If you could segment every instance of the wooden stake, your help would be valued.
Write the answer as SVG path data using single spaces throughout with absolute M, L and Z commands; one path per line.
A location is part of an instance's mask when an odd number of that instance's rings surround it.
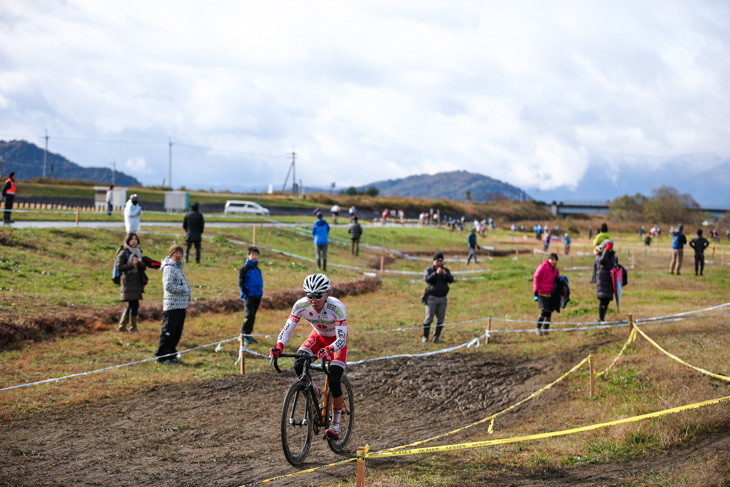
M 243 375 L 245 374 L 245 353 L 243 349 L 244 343 L 244 336 L 242 333 L 240 336 L 239 361 L 240 367 L 240 374 Z
M 590 372 L 590 397 L 592 400 L 595 396 L 595 376 L 593 358 L 592 354 L 588 357 Z
M 628 314 L 629 320 L 629 336 L 633 331 L 634 326 L 633 321 L 633 317 L 632 313 L 630 313 Z
M 254 224 L 253 229 L 253 246 L 256 246 L 256 227 Z
M 515 259 L 518 259 L 519 257 L 519 249 L 516 249 L 515 252 Z
M 79 213 L 80 209 L 78 205 L 76 208 L 76 210 L 75 223 L 78 228 L 79 225 Z
M 357 452 L 357 468 L 356 483 L 356 487 L 365 487 L 365 455 L 367 451 L 366 447 L 358 447 Z
M 485 345 L 488 345 L 489 343 L 491 327 L 492 318 L 493 317 L 489 316 L 488 320 L 486 337 L 485 341 Z
M 381 255 L 381 260 L 380 271 L 383 272 L 384 270 L 385 252 L 384 250 L 383 253 Z

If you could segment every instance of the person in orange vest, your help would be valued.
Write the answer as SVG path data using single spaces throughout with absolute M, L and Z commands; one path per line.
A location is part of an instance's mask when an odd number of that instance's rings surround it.
M 8 224 L 15 223 L 11 218 L 11 214 L 16 190 L 15 177 L 15 173 L 11 172 L 2 189 L 2 196 L 5 200 L 4 223 Z

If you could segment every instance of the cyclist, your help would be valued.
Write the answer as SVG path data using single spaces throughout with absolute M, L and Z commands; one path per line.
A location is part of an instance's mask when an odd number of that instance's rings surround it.
M 344 400 L 341 385 L 341 378 L 346 366 L 347 348 L 347 330 L 346 309 L 343 303 L 330 295 L 331 287 L 329 278 L 323 273 L 306 276 L 303 286 L 306 296 L 300 299 L 294 304 L 290 315 L 284 327 L 278 336 L 277 345 L 270 350 L 270 357 L 276 358 L 282 351 L 301 318 L 305 318 L 313 326 L 313 331 L 300 347 L 298 351 L 307 353 L 312 357 L 323 358 L 330 362 L 329 375 L 329 385 L 332 391 L 333 405 L 333 416 L 330 426 L 325 433 L 325 437 L 340 439 L 340 421 Z M 298 376 L 302 374 L 304 358 L 297 358 L 294 363 L 294 369 Z M 321 397 L 321 390 L 312 382 L 317 397 Z

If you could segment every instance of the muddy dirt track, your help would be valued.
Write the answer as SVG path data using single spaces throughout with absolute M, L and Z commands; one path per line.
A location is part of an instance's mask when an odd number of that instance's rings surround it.
M 0 485 L 25 486 L 104 485 L 127 486 L 238 486 L 297 471 L 286 462 L 281 451 L 279 431 L 281 400 L 294 377 L 290 370 L 280 375 L 272 371 L 203 382 L 161 387 L 133 396 L 124 396 L 1 425 L 0 438 Z M 323 441 L 315 439 L 304 469 L 354 456 L 355 447 L 370 444 L 374 451 L 420 440 L 469 424 L 515 403 L 561 375 L 579 360 L 579 353 L 543 363 L 498 361 L 467 352 L 419 358 L 378 361 L 348 368 L 356 400 L 356 423 L 350 451 L 342 457 L 332 453 Z M 633 478 L 653 470 L 692 461 L 700 455 L 730 451 L 730 435 L 724 435 L 656 457 L 629 463 L 584 466 L 559 471 L 486 473 L 470 485 L 543 486 L 573 485 L 578 486 L 608 485 Z M 277 481 L 267 485 L 315 485 L 355 477 L 355 463 Z M 495 425 L 499 428 L 559 404 L 559 390 L 554 390 L 501 417 Z M 444 443 L 485 439 L 485 424 L 447 439 Z M 417 461 L 413 456 L 388 461 L 408 464 Z M 372 461 L 368 468 L 377 469 L 384 461 Z

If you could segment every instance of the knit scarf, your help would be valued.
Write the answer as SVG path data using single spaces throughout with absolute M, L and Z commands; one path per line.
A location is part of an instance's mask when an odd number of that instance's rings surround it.
M 126 245 L 126 249 L 128 250 L 130 254 L 128 260 L 128 264 L 132 264 L 133 262 L 134 257 L 136 257 L 140 262 L 142 259 L 142 253 L 141 249 L 137 246 L 138 247 L 132 247 L 128 245 Z

